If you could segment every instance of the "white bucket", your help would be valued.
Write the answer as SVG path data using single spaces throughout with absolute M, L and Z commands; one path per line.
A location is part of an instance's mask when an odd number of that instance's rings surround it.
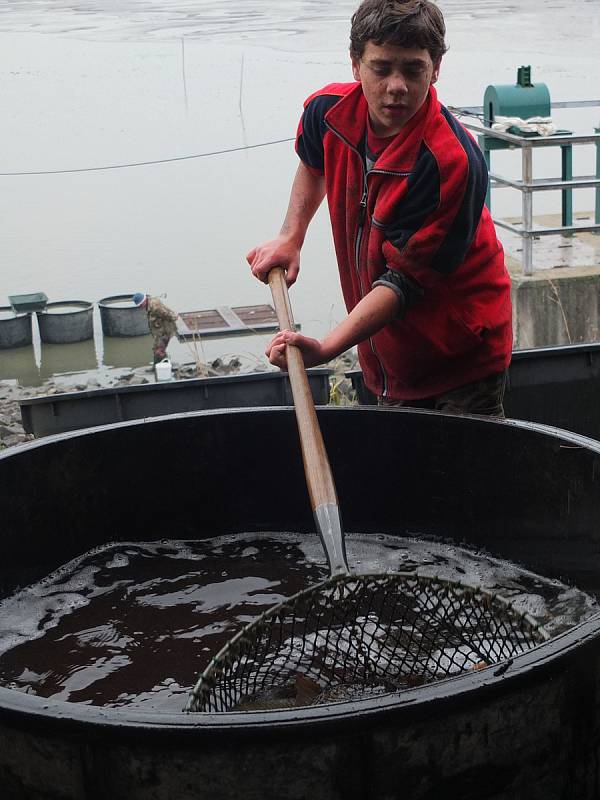
M 155 373 L 157 381 L 168 381 L 172 379 L 172 365 L 169 359 L 166 356 L 163 360 L 155 364 Z

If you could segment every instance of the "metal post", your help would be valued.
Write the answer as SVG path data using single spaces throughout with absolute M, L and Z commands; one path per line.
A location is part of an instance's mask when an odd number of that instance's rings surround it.
M 533 241 L 532 235 L 533 225 L 533 204 L 532 191 L 530 187 L 525 185 L 532 182 L 533 169 L 532 164 L 532 147 L 527 144 L 522 144 L 522 217 L 523 239 L 522 266 L 524 275 L 533 275 L 532 253 Z
M 483 153 L 485 161 L 487 166 L 488 174 L 488 183 L 485 203 L 491 214 L 491 179 L 490 175 L 491 169 L 491 152 L 485 145 L 486 140 L 483 136 Z M 600 149 L 598 151 L 600 154 Z
M 595 224 L 600 224 L 600 186 L 595 189 Z M 596 178 L 600 179 L 600 140 L 595 143 L 596 153 Z M 595 127 L 594 130 L 595 134 L 600 134 L 600 127 Z M 594 233 L 600 233 L 597 231 Z
M 571 188 L 561 191 L 562 197 L 562 226 L 567 227 L 573 225 L 573 213 L 572 192 Z M 562 180 L 571 180 L 573 176 L 572 167 L 572 145 L 561 145 L 561 157 L 562 167 L 561 176 Z

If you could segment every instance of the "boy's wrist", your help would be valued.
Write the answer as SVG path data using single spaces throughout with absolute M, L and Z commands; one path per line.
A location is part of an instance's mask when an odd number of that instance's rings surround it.
M 304 241 L 306 232 L 304 230 L 294 229 L 284 224 L 280 230 L 279 237 L 300 251 Z
M 339 344 L 335 340 L 335 338 L 329 335 L 320 340 L 322 362 L 324 363 L 333 360 L 341 353 L 344 348 L 340 349 Z

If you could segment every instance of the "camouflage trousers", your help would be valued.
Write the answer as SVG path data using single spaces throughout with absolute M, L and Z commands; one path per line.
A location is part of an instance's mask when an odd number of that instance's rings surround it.
M 153 346 L 154 362 L 155 364 L 163 360 L 166 356 L 166 352 L 169 342 L 172 337 L 170 335 L 158 334 L 153 335 Z
M 506 379 L 506 372 L 502 372 L 460 387 L 433 397 L 417 400 L 405 401 L 382 397 L 378 397 L 378 405 L 386 407 L 397 407 L 422 408 L 436 410 L 454 414 L 475 414 L 499 417 L 504 417 L 503 401 Z

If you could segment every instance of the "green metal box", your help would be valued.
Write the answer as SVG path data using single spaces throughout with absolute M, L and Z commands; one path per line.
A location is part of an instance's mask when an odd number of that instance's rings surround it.
M 492 125 L 496 116 L 515 117 L 526 119 L 537 116 L 548 117 L 551 112 L 551 103 L 549 90 L 545 83 L 531 84 L 531 67 L 519 67 L 517 81 L 514 85 L 489 85 L 486 89 L 484 95 L 484 120 L 486 125 Z
M 9 302 L 15 312 L 32 312 L 44 310 L 48 301 L 46 294 L 42 293 L 30 293 L 32 294 L 14 295 L 8 297 Z
M 484 124 L 490 126 L 497 116 L 512 117 L 517 117 L 525 120 L 535 116 L 546 117 L 551 116 L 551 102 L 549 90 L 545 83 L 531 84 L 531 66 L 521 66 L 518 70 L 516 84 L 490 85 L 485 89 L 483 105 Z M 485 142 L 480 142 L 483 148 L 488 150 L 509 148 L 509 143 L 485 136 Z

